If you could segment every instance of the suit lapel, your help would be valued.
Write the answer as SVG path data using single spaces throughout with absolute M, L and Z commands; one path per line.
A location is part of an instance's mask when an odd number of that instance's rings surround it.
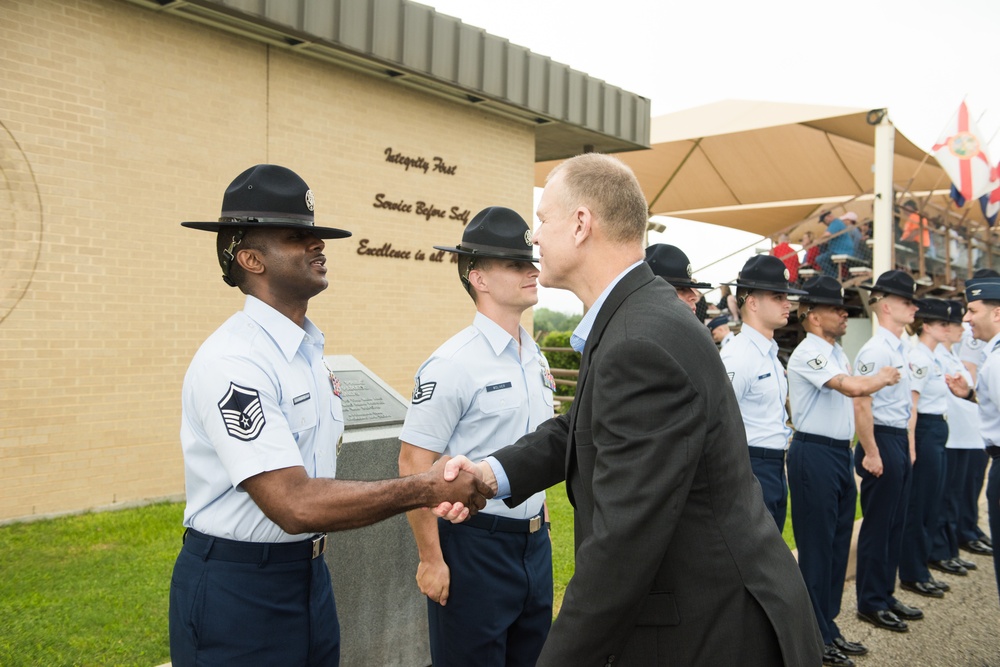
M 566 464 L 567 480 L 575 458 L 575 433 L 579 407 L 588 375 L 591 360 L 610 321 L 620 307 L 631 294 L 641 287 L 652 281 L 655 277 L 647 263 L 643 262 L 627 273 L 612 290 L 598 312 L 593 326 L 587 338 L 583 352 L 574 401 L 570 408 L 568 437 L 570 440 L 567 447 Z

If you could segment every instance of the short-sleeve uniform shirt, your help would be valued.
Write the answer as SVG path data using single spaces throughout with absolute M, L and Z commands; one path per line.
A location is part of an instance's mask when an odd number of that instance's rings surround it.
M 555 385 L 545 357 L 525 330 L 520 328 L 520 355 L 517 341 L 500 326 L 478 312 L 473 324 L 444 343 L 417 371 L 412 399 L 399 439 L 420 448 L 451 456 L 464 455 L 473 460 L 481 460 L 499 449 L 512 443 L 553 416 L 553 396 Z M 502 500 L 490 499 L 483 512 L 515 518 L 531 518 L 539 513 L 545 496 L 541 491 L 516 508 L 508 508 Z
M 855 363 L 855 375 L 870 376 L 876 373 L 884 366 L 892 366 L 900 372 L 900 380 L 896 385 L 888 386 L 872 394 L 872 412 L 874 424 L 905 429 L 912 409 L 912 401 L 910 385 L 910 374 L 907 366 L 906 349 L 901 339 L 880 325 L 873 336 L 862 347 L 857 356 Z
M 908 363 L 911 391 L 919 393 L 917 406 L 918 414 L 944 415 L 947 411 L 947 396 L 950 392 L 946 385 L 944 367 L 939 357 L 929 348 L 918 340 L 908 353 Z
M 852 399 L 839 391 L 823 386 L 837 375 L 850 375 L 850 363 L 839 343 L 832 344 L 812 333 L 808 333 L 789 358 L 788 371 L 789 399 L 793 425 L 797 431 L 827 437 L 838 440 L 851 440 L 854 435 L 854 415 Z
M 1000 334 L 996 334 L 986 345 L 987 354 L 977 378 L 976 391 L 978 397 L 981 422 L 981 436 L 987 446 L 1000 446 Z
M 239 485 L 246 478 L 269 471 L 302 465 L 310 477 L 335 477 L 336 467 L 336 445 L 345 431 L 339 384 L 323 362 L 324 335 L 307 318 L 302 328 L 255 297 L 247 296 L 243 312 L 236 313 L 205 341 L 192 360 L 183 382 L 181 440 L 184 457 L 187 502 L 183 525 L 215 537 L 252 542 L 283 542 L 303 540 L 308 535 L 289 535 L 268 518 Z
M 963 362 L 973 363 L 978 370 L 985 361 L 986 356 L 987 344 L 972 335 L 971 328 L 968 323 L 963 323 L 963 333 L 962 338 L 959 344 L 958 357 Z
M 766 337 L 745 323 L 739 334 L 720 353 L 733 387 L 745 426 L 748 446 L 782 450 L 786 448 L 792 430 L 786 425 L 787 417 L 785 406 L 788 389 L 785 372 L 777 355 L 778 347 L 775 341 Z
M 946 447 L 950 449 L 982 449 L 984 445 L 980 433 L 980 424 L 978 407 L 975 403 L 956 396 L 949 391 L 947 395 L 947 413 L 949 417 L 949 435 Z M 956 354 L 945 345 L 939 344 L 935 349 L 935 353 L 942 365 L 946 375 L 960 374 L 971 387 L 973 383 L 970 373 Z

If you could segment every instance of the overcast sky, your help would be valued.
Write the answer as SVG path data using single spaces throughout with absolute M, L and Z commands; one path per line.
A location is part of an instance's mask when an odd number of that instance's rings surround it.
M 432 0 L 423 3 L 596 78 L 651 99 L 653 117 L 726 99 L 745 99 L 869 108 L 885 107 L 898 130 L 923 149 L 930 148 L 964 98 L 991 147 L 991 161 L 1000 161 L 1000 0 L 839 0 L 820 3 L 798 0 L 683 2 L 672 0 Z M 734 277 L 727 265 L 698 273 L 709 261 L 754 241 L 750 235 L 670 219 L 664 236 L 650 240 L 673 243 L 686 250 L 699 278 L 713 280 Z M 572 311 L 580 302 L 544 289 L 540 305 Z

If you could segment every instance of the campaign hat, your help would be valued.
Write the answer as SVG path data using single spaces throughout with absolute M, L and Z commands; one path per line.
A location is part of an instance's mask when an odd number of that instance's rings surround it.
M 790 294 L 791 295 L 805 295 L 805 291 L 793 287 L 789 281 L 790 275 L 789 270 L 781 259 L 770 255 L 755 255 L 747 260 L 739 274 L 736 282 L 727 285 L 752 290 L 759 290 Z
M 967 302 L 979 300 L 1000 301 L 1000 278 L 985 277 L 978 279 L 975 278 L 965 281 Z
M 966 307 L 960 300 L 948 300 L 948 302 L 951 307 L 951 312 L 948 322 L 955 323 L 961 324 L 963 322 L 963 318 L 966 312 Z
M 869 291 L 895 295 L 912 300 L 916 300 L 916 284 L 912 277 L 906 272 L 898 270 L 890 270 L 881 274 L 874 284 L 862 284 L 858 287 Z
M 993 269 L 987 268 L 976 269 L 971 279 L 994 278 L 1000 278 L 1000 273 Z
M 675 287 L 684 287 L 700 289 L 707 289 L 712 288 L 712 284 L 699 282 L 692 278 L 692 270 L 690 262 L 686 254 L 678 247 L 667 244 L 655 244 L 647 247 L 645 260 L 649 265 L 654 274 L 662 278 Z
M 826 305 L 843 308 L 849 311 L 859 311 L 859 307 L 845 304 L 844 299 L 845 292 L 841 283 L 835 278 L 828 276 L 816 276 L 803 283 L 802 288 L 806 293 L 798 298 L 799 304 L 816 305 Z
M 951 315 L 951 304 L 946 300 L 932 297 L 916 300 L 918 307 L 915 317 L 925 321 L 934 320 L 946 322 L 950 321 Z
M 221 215 L 217 221 L 203 222 L 181 222 L 182 226 L 200 230 L 217 232 L 227 228 L 241 227 L 250 228 L 302 228 L 318 238 L 333 239 L 351 237 L 351 232 L 337 228 L 316 226 L 314 218 L 314 194 L 302 178 L 288 168 L 270 164 L 259 164 L 244 171 L 229 185 L 224 194 Z
M 526 221 L 514 210 L 498 206 L 492 206 L 484 209 L 475 215 L 464 230 L 461 243 L 456 246 L 433 246 L 436 249 L 469 256 L 533 262 L 537 261 L 533 254 L 532 233 Z

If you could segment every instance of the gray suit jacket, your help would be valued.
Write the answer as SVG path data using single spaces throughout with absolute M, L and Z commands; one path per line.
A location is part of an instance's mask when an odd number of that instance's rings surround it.
M 575 401 L 569 414 L 545 422 L 535 431 L 495 454 L 512 484 L 508 505 L 517 505 L 535 492 L 564 480 L 575 511 L 576 568 L 538 664 L 556 667 L 595 665 L 714 665 L 757 664 L 743 651 L 762 635 L 773 647 L 775 634 L 786 666 L 821 665 L 822 643 L 809 598 L 797 566 L 764 505 L 760 488 L 751 471 L 744 428 L 732 388 L 711 337 L 669 285 L 642 264 L 622 278 L 602 307 L 585 347 Z

